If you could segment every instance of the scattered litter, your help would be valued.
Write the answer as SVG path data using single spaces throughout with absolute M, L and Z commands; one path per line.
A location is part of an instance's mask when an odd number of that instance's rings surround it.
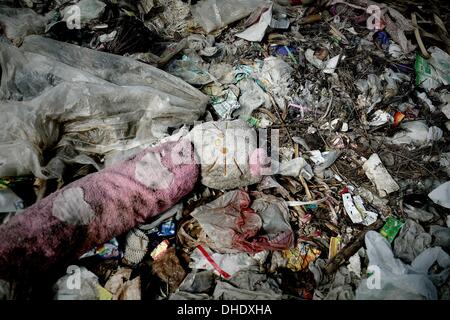
M 0 5 L 0 110 L 3 122 L 0 131 L 0 299 L 28 300 L 52 296 L 60 300 L 224 300 L 237 299 L 256 300 L 449 299 L 450 243 L 450 110 L 448 36 L 448 5 L 442 1 L 437 12 L 433 6 L 400 2 L 285 0 L 144 0 L 134 1 L 79 0 L 75 1 L 7 0 Z

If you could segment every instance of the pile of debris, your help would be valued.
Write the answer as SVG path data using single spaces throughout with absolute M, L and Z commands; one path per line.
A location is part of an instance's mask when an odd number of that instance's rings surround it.
M 366 0 L 330 1 L 264 0 L 141 0 L 137 1 L 91 0 L 69 1 L 9 0 L 0 5 L 0 107 L 3 123 L 0 133 L 0 299 L 121 300 L 164 299 L 450 299 L 450 147 L 450 39 L 448 35 L 448 4 L 418 1 L 415 7 L 401 1 L 380 3 Z

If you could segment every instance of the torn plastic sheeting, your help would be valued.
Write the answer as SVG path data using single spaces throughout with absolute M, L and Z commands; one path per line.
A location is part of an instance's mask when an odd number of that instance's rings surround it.
M 363 163 L 363 168 L 367 176 L 376 187 L 380 197 L 384 197 L 393 192 L 398 191 L 400 187 L 393 179 L 389 173 L 385 168 L 378 155 L 375 153 L 370 156 L 368 160 Z
M 42 162 L 43 152 L 57 143 L 59 138 L 57 157 L 65 163 L 69 159 L 78 159 L 74 153 L 65 155 L 64 147 L 69 146 L 78 152 L 101 154 L 120 149 L 126 149 L 135 142 L 142 143 L 146 140 L 154 142 L 166 135 L 168 127 L 177 127 L 189 122 L 193 122 L 204 113 L 208 98 L 181 80 L 150 66 L 125 58 L 35 36 L 27 37 L 23 46 L 19 49 L 4 43 L 0 43 L 1 64 L 4 71 L 1 88 L 2 98 L 30 101 L 5 101 L 0 107 L 7 120 L 0 131 L 0 145 L 10 151 L 1 158 L 0 176 L 9 176 L 33 173 L 36 177 L 45 178 L 49 174 L 59 178 L 62 174 L 60 166 L 53 163 L 49 168 L 56 172 L 42 173 Z M 98 77 L 102 76 L 107 79 L 126 86 L 119 86 Z M 25 51 L 24 47 L 29 47 L 40 54 Z M 83 59 L 78 59 L 80 51 L 83 55 Z M 112 65 L 106 65 L 106 61 L 110 61 Z M 57 54 L 53 51 L 60 49 Z M 68 62 L 76 67 L 69 66 Z
M 404 207 L 404 211 L 408 216 L 411 220 L 412 219 L 422 222 L 427 222 L 435 218 L 434 214 L 425 210 L 415 207 L 411 205 L 405 204 Z
M 145 86 L 163 98 L 168 97 L 171 104 L 175 106 L 195 110 L 206 105 L 208 98 L 199 91 L 180 79 L 147 64 L 139 62 L 127 57 L 101 52 L 38 36 L 28 36 L 20 49 L 27 56 L 32 57 L 31 53 L 37 54 L 54 63 L 59 62 L 66 66 L 71 66 L 87 77 L 94 78 L 103 83 L 107 81 L 122 86 Z M 26 61 L 20 74 L 15 74 L 14 77 L 28 77 L 27 82 L 33 85 L 33 74 L 44 74 L 48 77 L 48 73 L 40 69 L 39 64 L 30 57 Z M 54 75 L 56 79 L 65 73 L 74 70 L 66 67 Z M 2 67 L 17 69 L 17 65 L 6 65 L 2 63 Z M 42 91 L 51 85 L 48 83 L 41 83 Z M 18 66 L 25 61 L 14 61 Z M 73 77 L 73 81 L 77 81 L 78 77 Z M 84 79 L 78 81 L 93 81 Z
M 242 32 L 235 35 L 238 37 L 244 39 L 248 41 L 259 42 L 264 38 L 265 33 L 271 22 L 272 18 L 272 4 L 266 11 L 261 14 L 259 21 Z
M 427 248 L 431 246 L 432 238 L 430 234 L 426 233 L 424 229 L 421 225 L 410 219 L 406 219 L 405 223 L 402 227 L 397 237 L 394 241 L 394 252 L 397 257 L 402 259 L 407 262 L 411 262 L 421 253 Z
M 215 253 L 205 246 L 199 245 L 192 253 L 190 257 L 191 261 L 189 267 L 193 269 L 207 270 L 211 270 L 226 279 L 228 279 L 239 271 L 259 264 L 257 260 L 253 259 L 249 254 L 245 253 L 225 254 Z
M 287 106 L 286 103 L 285 98 L 290 96 L 290 89 L 294 80 L 293 81 L 292 74 L 294 69 L 280 57 L 269 57 L 264 59 L 262 67 L 259 72 L 259 78 L 265 85 L 267 90 L 271 92 L 276 103 L 279 108 L 283 111 L 285 111 Z
M 20 49 L 5 42 L 0 42 L 0 61 L 2 70 L 4 71 L 0 88 L 0 99 L 21 101 L 33 99 L 44 93 L 44 91 L 63 82 L 85 82 L 101 84 L 108 84 L 108 82 L 93 74 L 61 62 L 53 58 L 40 53 L 37 49 L 28 51 L 24 49 L 25 44 Z M 50 39 L 49 45 L 59 44 L 59 42 Z M 25 43 L 35 37 L 31 36 L 26 38 Z M 66 46 L 73 46 L 77 48 L 82 48 L 73 45 L 63 44 Z M 37 40 L 42 38 L 36 36 Z
M 250 270 L 243 270 L 235 274 L 228 282 L 222 281 L 218 281 L 213 293 L 213 298 L 217 300 L 278 300 L 282 298 L 282 293 L 276 280 L 263 273 L 259 273 L 256 269 Z
M 181 59 L 177 60 L 173 60 L 166 68 L 167 72 L 175 76 L 179 77 L 188 83 L 195 85 L 204 85 L 212 82 L 217 80 L 208 72 L 209 66 L 196 54 L 192 53 L 189 55 L 183 55 Z
M 443 135 L 443 131 L 438 127 L 434 126 L 430 127 L 425 123 L 427 122 L 420 120 L 413 121 L 405 122 L 401 123 L 400 127 L 403 131 L 398 132 L 391 138 L 387 140 L 389 143 L 398 145 L 405 144 L 411 144 L 415 146 L 421 146 L 424 144 L 429 143 L 433 141 L 437 141 L 441 139 Z
M 367 80 L 361 79 L 355 82 L 357 89 L 362 93 L 358 95 L 357 103 L 362 109 L 367 109 L 367 113 L 370 113 L 377 104 L 382 101 L 383 98 L 381 93 L 382 89 L 381 80 L 376 74 L 370 74 L 367 76 Z
M 305 57 L 309 63 L 310 63 L 317 68 L 321 70 L 322 70 L 323 73 L 330 74 L 334 73 L 340 58 L 340 55 L 335 56 L 331 58 L 326 61 L 323 61 L 314 56 L 314 51 L 311 49 L 307 49 L 305 53 Z
M 341 152 L 336 150 L 331 150 L 329 151 L 321 152 L 319 151 L 320 155 L 316 161 L 312 160 L 315 162 L 314 171 L 316 174 L 322 172 L 333 164 L 337 159 L 340 156 Z M 314 151 L 318 151 L 318 150 L 314 150 Z
M 241 92 L 239 99 L 239 103 L 241 108 L 234 113 L 234 115 L 242 119 L 247 119 L 245 118 L 250 117 L 253 111 L 260 107 L 264 107 L 268 108 L 270 105 L 270 99 L 260 86 L 252 79 L 247 78 L 238 82 L 238 86 Z
M 235 83 L 235 78 L 234 69 L 232 65 L 224 63 L 216 63 L 218 64 L 214 64 L 210 65 L 209 71 L 217 80 L 219 82 L 222 84 L 230 84 Z
M 439 247 L 430 248 L 424 251 L 409 265 L 404 264 L 401 260 L 395 258 L 388 241 L 378 233 L 374 231 L 368 231 L 365 236 L 365 241 L 367 249 L 367 254 L 369 258 L 369 266 L 376 267 L 378 271 L 373 273 L 368 279 L 363 279 L 356 291 L 356 300 L 379 299 L 391 299 L 400 300 L 425 299 L 436 300 L 438 296 L 435 285 L 442 285 L 448 276 L 450 265 L 450 256 Z M 429 274 L 429 268 L 436 262 L 445 270 L 438 274 Z M 368 287 L 369 284 L 375 284 L 374 279 L 381 285 L 378 288 Z M 371 277 L 379 277 L 376 279 Z
M 416 95 L 418 99 L 419 99 L 429 108 L 431 113 L 433 113 L 437 110 L 436 109 L 431 100 L 428 98 L 426 93 L 424 92 L 417 92 L 416 90 Z
M 201 165 L 202 184 L 215 189 L 231 189 L 257 183 L 261 180 L 261 175 L 254 175 L 251 170 L 251 159 L 253 159 L 254 154 L 258 152 L 257 145 L 256 131 L 250 127 L 244 120 L 208 122 L 195 126 L 189 135 L 190 138 L 193 143 Z
M 450 227 L 444 227 L 436 225 L 431 225 L 430 228 L 430 233 L 433 237 L 433 246 L 439 246 L 443 247 L 446 251 L 450 250 Z
M 191 11 L 194 18 L 207 33 L 226 26 L 231 23 L 246 17 L 252 13 L 256 7 L 265 2 L 269 2 L 266 0 L 202 0 L 191 6 Z
M 272 177 L 270 176 L 264 176 L 260 183 L 259 183 L 257 187 L 258 191 L 262 191 L 267 189 L 274 188 L 281 194 L 283 198 L 288 198 L 290 194 L 287 190 Z
M 45 27 L 48 19 L 45 17 L 40 15 L 28 8 L 11 8 L 3 6 L 0 6 L 0 25 L 2 29 L 2 33 L 16 45 L 20 44 L 26 36 L 33 34 L 41 34 L 45 32 Z
M 215 284 L 214 279 L 214 275 L 212 271 L 194 271 L 189 273 L 177 289 L 176 292 L 169 297 L 169 300 L 206 300 L 210 299 L 208 294 L 212 289 Z
M 275 12 L 273 15 L 269 26 L 274 29 L 283 29 L 285 30 L 289 28 L 290 22 L 286 14 L 278 13 Z
M 37 177 L 45 178 L 49 175 L 55 177 L 61 176 L 62 172 L 42 172 L 42 153 L 47 149 L 53 146 L 60 137 L 57 147 L 71 146 L 79 152 L 98 154 L 102 155 L 113 150 L 125 148 L 127 144 L 134 139 L 144 142 L 144 137 L 138 135 L 142 131 L 146 131 L 146 139 L 156 141 L 166 135 L 166 128 L 179 126 L 189 119 L 193 122 L 197 117 L 192 110 L 170 106 L 169 102 L 162 100 L 150 90 L 144 87 L 121 87 L 113 85 L 103 85 L 84 83 L 63 83 L 45 92 L 41 96 L 30 101 L 18 102 L 6 102 L 1 105 L 0 109 L 8 121 L 0 131 L 0 145 L 10 149 L 11 153 L 1 157 L 5 159 L 0 167 L 0 176 L 11 176 L 15 174 L 28 174 L 32 171 Z M 10 162 L 22 157 L 23 162 L 15 163 Z M 165 117 L 159 124 L 152 120 Z M 60 124 L 66 124 L 62 129 L 60 134 Z M 24 151 L 23 145 L 29 146 Z M 84 99 L 78 99 L 84 95 Z M 103 129 L 100 133 L 99 128 Z
M 212 241 L 213 243 L 212 249 L 222 253 L 233 253 L 242 252 L 255 253 L 266 250 L 282 250 L 290 247 L 293 242 L 293 233 L 289 221 L 289 212 L 284 201 L 272 196 L 260 194 L 261 198 L 254 200 L 250 208 L 250 198 L 248 194 L 242 191 L 237 190 L 226 193 L 219 198 L 208 204 L 198 208 L 191 214 L 199 223 L 203 230 Z
M 145 150 L 133 158 L 115 166 L 84 177 L 70 184 L 33 205 L 14 217 L 6 224 L 0 226 L 0 278 L 17 277 L 26 276 L 28 272 L 35 273 L 44 272 L 77 258 L 92 248 L 105 242 L 127 231 L 166 210 L 175 204 L 193 189 L 198 176 L 198 170 L 194 157 L 192 146 L 187 140 L 176 143 L 172 142 Z M 34 268 L 27 268 L 33 262 Z M 19 250 L 23 255 L 17 256 Z M 59 230 L 54 232 L 48 230 Z
M 410 77 L 408 75 L 401 73 L 397 73 L 392 70 L 393 69 L 388 68 L 387 67 L 381 77 L 383 79 L 387 82 L 387 83 L 384 89 L 384 99 L 389 99 L 395 97 L 398 93 L 398 85 L 402 82 L 406 81 L 410 81 Z
M 450 209 L 450 181 L 447 181 L 436 188 L 428 194 L 428 197 L 435 203 L 443 207 Z
M 301 176 L 308 180 L 310 180 L 314 175 L 311 167 L 302 157 L 298 157 L 293 159 L 286 162 L 282 162 L 279 164 L 279 168 L 276 173 L 281 175 L 288 176 L 297 177 Z

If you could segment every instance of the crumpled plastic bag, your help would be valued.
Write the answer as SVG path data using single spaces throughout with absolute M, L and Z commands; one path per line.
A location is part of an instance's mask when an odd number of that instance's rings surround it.
M 235 274 L 228 282 L 222 281 L 218 281 L 213 294 L 213 298 L 216 300 L 278 300 L 282 298 L 282 292 L 276 279 L 269 277 L 267 274 L 258 272 L 257 267 L 249 270 L 243 270 Z
M 4 117 L 4 124 L 0 130 L 0 148 L 9 150 L 1 155 L 0 176 L 21 175 L 32 173 L 39 178 L 61 177 L 64 170 L 64 164 L 73 161 L 84 163 L 97 164 L 92 158 L 103 156 L 110 152 L 132 148 L 145 142 L 155 142 L 168 135 L 167 129 L 179 127 L 184 124 L 192 123 L 204 113 L 208 98 L 199 91 L 183 81 L 160 70 L 132 59 L 89 49 L 37 36 L 28 36 L 20 49 L 5 43 L 0 43 L 0 62 L 3 73 L 0 89 L 0 99 L 7 100 L 2 102 L 0 109 Z M 49 162 L 45 172 L 43 172 L 43 158 L 45 151 L 57 146 L 56 158 Z
M 244 252 L 255 253 L 266 250 L 283 250 L 292 246 L 294 238 L 292 229 L 289 222 L 289 211 L 284 201 L 274 196 L 259 194 L 260 198 L 255 199 L 250 207 L 250 197 L 245 191 L 235 190 L 226 193 L 222 196 L 210 203 L 200 207 L 195 210 L 191 214 L 199 223 L 203 230 L 213 242 L 212 248 L 219 252 L 228 253 Z
M 170 295 L 169 300 L 206 300 L 210 299 L 208 293 L 215 284 L 214 275 L 212 271 L 193 271 L 187 275 L 174 294 Z
M 362 93 L 358 95 L 357 104 L 361 109 L 368 110 L 365 112 L 370 113 L 377 104 L 382 101 L 383 97 L 381 92 L 383 88 L 381 83 L 381 79 L 377 75 L 373 74 L 369 74 L 367 77 L 367 80 L 361 79 L 355 82 L 357 89 Z
M 272 94 L 277 105 L 282 111 L 285 111 L 287 107 L 285 99 L 290 96 L 290 89 L 292 85 L 294 80 L 292 77 L 293 68 L 281 58 L 277 57 L 269 57 L 264 60 L 261 70 L 259 72 L 259 77 L 260 79 L 266 87 Z
M 376 231 L 367 231 L 365 239 L 369 261 L 369 266 L 372 266 L 372 273 L 368 279 L 363 279 L 356 291 L 356 300 L 362 300 L 373 299 L 396 300 L 429 299 L 434 300 L 438 298 L 436 286 L 442 285 L 448 277 L 450 265 L 450 256 L 439 247 L 430 248 L 424 251 L 414 259 L 411 265 L 406 265 L 399 259 L 395 258 L 390 245 L 388 241 Z M 436 261 L 444 270 L 437 274 L 430 274 L 429 269 Z
M 450 249 L 450 228 L 448 227 L 444 227 L 436 225 L 431 225 L 430 228 L 430 233 L 433 237 L 434 238 L 433 245 L 436 246 L 440 246 L 447 250 L 449 253 Z
M 249 267 L 258 265 L 258 261 L 250 255 L 246 253 L 227 254 L 215 253 L 212 252 L 204 246 L 202 246 L 202 251 L 200 248 L 196 248 L 192 253 L 190 257 L 191 261 L 189 265 L 190 268 L 200 270 L 212 270 L 226 278 L 233 275 L 238 271 L 249 268 Z
M 396 257 L 400 258 L 407 262 L 411 262 L 422 252 L 431 245 L 432 239 L 431 235 L 425 232 L 424 228 L 413 220 L 407 219 L 394 242 L 394 250 Z
M 429 127 L 425 121 L 419 120 L 414 121 L 406 122 L 400 124 L 400 128 L 403 130 L 396 133 L 392 138 L 388 138 L 386 142 L 397 145 L 408 144 L 416 146 L 423 146 L 424 144 L 428 144 L 433 141 L 437 141 L 441 139 L 443 135 L 443 131 L 439 127 L 433 126 Z

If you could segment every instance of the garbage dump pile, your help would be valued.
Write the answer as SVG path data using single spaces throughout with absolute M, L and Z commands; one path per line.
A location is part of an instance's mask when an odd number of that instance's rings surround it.
M 133 1 L 81 0 L 77 1 L 7 0 L 0 5 L 0 120 L 0 299 L 123 300 L 295 299 L 299 300 L 450 299 L 450 71 L 449 4 L 435 1 L 386 1 L 382 3 L 365 0 L 143 0 Z

